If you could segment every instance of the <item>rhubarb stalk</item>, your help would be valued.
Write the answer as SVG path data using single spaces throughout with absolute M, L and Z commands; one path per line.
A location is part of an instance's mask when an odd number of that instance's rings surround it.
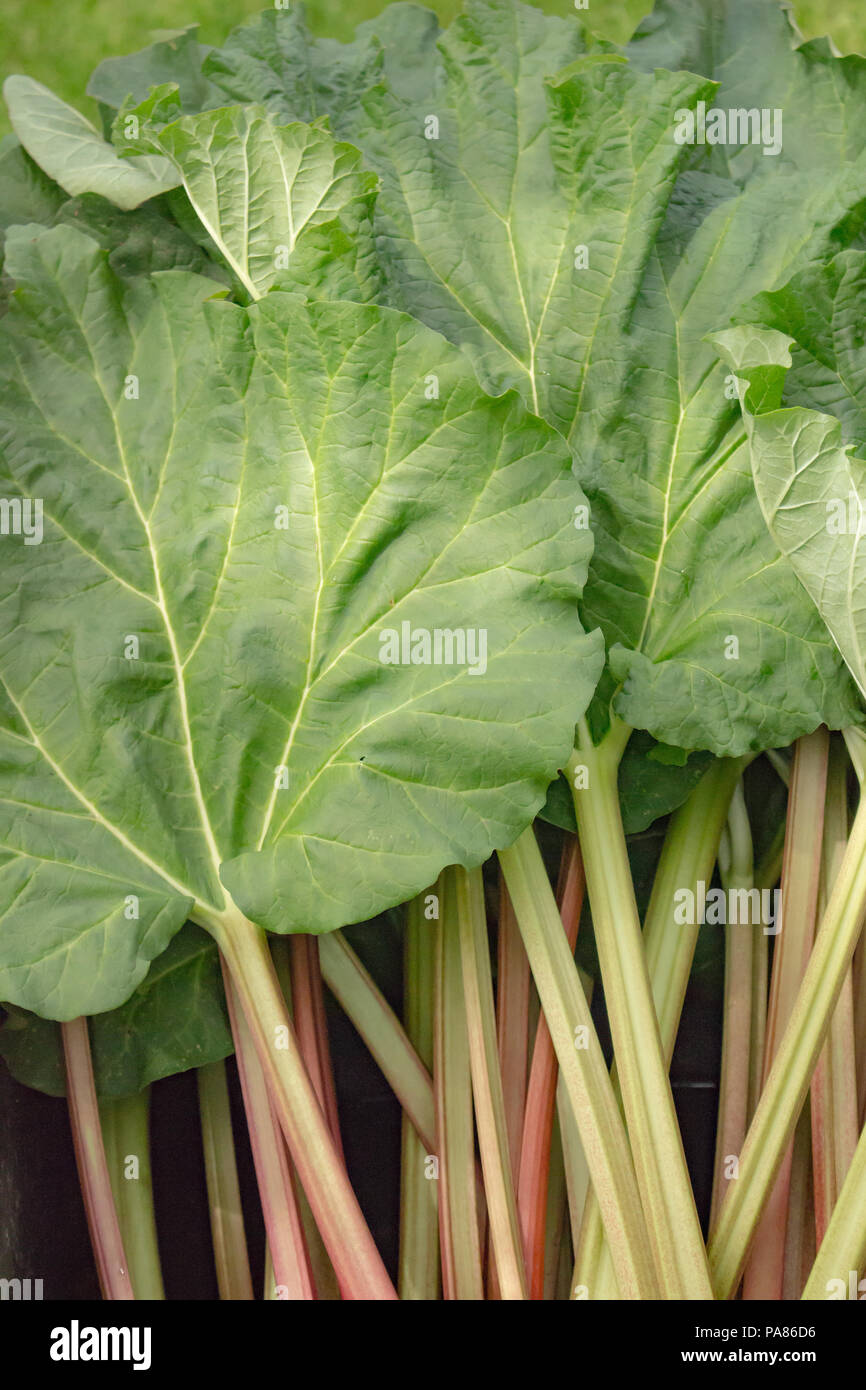
M 585 720 L 580 721 L 577 751 L 570 760 L 569 768 L 606 1003 L 637 1178 L 657 1272 L 665 1296 L 674 1299 L 710 1299 L 712 1295 L 704 1245 L 679 1130 L 643 946 L 619 806 L 617 779 L 619 763 L 630 731 L 615 724 L 600 745 L 594 745 Z
M 253 1294 L 238 1177 L 225 1062 L 219 1061 L 198 1069 L 197 1076 L 202 1137 L 213 1249 L 220 1299 L 240 1301 L 253 1300 Z
M 457 866 L 446 871 L 446 876 L 453 876 L 462 967 L 473 1098 L 490 1233 L 500 1297 L 505 1300 L 521 1300 L 527 1297 L 526 1279 L 509 1148 L 496 1036 L 495 1015 L 482 875 L 480 869 L 468 870 Z
M 477 1197 L 471 1065 L 464 995 L 456 881 L 448 870 L 440 876 L 438 887 L 440 915 L 437 937 L 434 1059 L 434 1085 L 436 1108 L 440 1239 L 444 1296 L 445 1300 L 482 1301 L 484 1297 L 480 1220 Z
M 134 1300 L 134 1295 L 120 1229 L 104 1147 L 92 1065 L 87 1020 L 81 1017 L 61 1024 L 66 1073 L 67 1097 L 76 1161 L 95 1261 L 103 1298 L 107 1300 Z
M 791 1014 L 813 944 L 821 868 L 821 845 L 830 738 L 824 727 L 798 740 L 790 782 L 781 891 L 781 910 L 774 952 L 767 1026 L 764 1084 Z M 756 1231 L 743 1285 L 743 1297 L 749 1300 L 780 1299 L 782 1295 L 788 1201 L 793 1150 L 790 1146 L 782 1161 L 776 1182 Z
M 435 1106 L 430 1082 L 431 1137 L 424 1142 L 412 1122 L 405 1103 L 402 1121 L 401 1150 L 400 1238 L 398 1291 L 401 1299 L 415 1301 L 437 1300 L 440 1295 L 439 1241 L 437 1186 L 431 1167 L 435 1160 Z M 425 916 L 425 904 L 437 902 L 434 893 L 412 899 L 407 908 L 404 967 L 404 1013 L 407 1037 L 422 1065 L 432 1072 L 434 1047 L 434 1003 L 436 964 L 436 923 Z

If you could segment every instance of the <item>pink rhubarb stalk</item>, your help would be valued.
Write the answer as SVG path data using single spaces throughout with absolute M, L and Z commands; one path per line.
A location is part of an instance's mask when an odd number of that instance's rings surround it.
M 544 1296 L 548 1188 L 558 1072 L 558 1063 L 550 1033 L 542 1015 L 537 1026 L 527 1095 L 520 1157 L 518 1168 L 518 1210 L 527 1269 L 530 1300 L 541 1300 Z M 585 880 L 577 836 L 570 836 L 563 850 L 557 899 L 570 951 L 574 953 L 585 888 Z
M 104 1147 L 91 1058 L 87 1020 L 80 1017 L 61 1025 L 66 1071 L 68 1104 L 76 1161 L 95 1261 L 103 1298 L 107 1300 L 133 1300 L 134 1296 L 118 1220 Z
M 309 1260 L 283 1136 L 273 1111 L 265 1077 L 246 1021 L 238 1003 L 228 971 L 224 968 L 224 978 L 229 1015 L 235 1044 L 235 1050 L 274 1279 L 281 1296 L 289 1300 L 310 1300 L 315 1297 Z
M 830 737 L 823 727 L 797 742 L 790 784 L 781 891 L 781 912 L 773 962 L 764 1064 L 764 1085 L 786 1028 L 811 952 L 814 936 L 820 878 L 823 820 Z M 748 1300 L 778 1300 L 782 1298 L 788 1203 L 793 1155 L 793 1142 L 787 1151 L 757 1228 L 744 1278 L 743 1297 Z

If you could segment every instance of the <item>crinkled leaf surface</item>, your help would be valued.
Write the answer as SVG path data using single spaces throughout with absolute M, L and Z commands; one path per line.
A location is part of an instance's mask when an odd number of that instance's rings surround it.
M 335 139 L 324 129 L 299 122 L 283 126 L 274 124 L 263 107 L 231 107 L 164 122 L 175 106 L 176 90 L 167 86 L 158 88 L 135 112 L 139 133 L 133 141 L 121 135 L 129 113 L 121 113 L 116 124 L 116 139 L 126 153 L 145 148 L 165 154 L 179 172 L 186 195 L 204 231 L 253 299 L 278 286 L 300 287 L 302 283 L 328 297 L 371 299 L 377 285 L 371 214 L 378 179 L 362 167 L 360 151 Z
M 72 196 L 89 192 L 98 193 L 122 208 L 130 209 L 176 185 L 177 176 L 171 164 L 162 158 L 143 157 L 125 162 L 87 119 L 41 84 L 28 77 L 15 75 L 6 79 L 3 90 L 13 128 L 21 143 L 39 167 Z
M 621 718 L 667 744 L 731 755 L 786 742 L 823 721 L 837 726 L 852 717 L 853 695 L 835 651 L 767 532 L 756 502 L 735 393 L 705 336 L 727 324 L 738 305 L 859 231 L 865 187 L 862 62 L 834 59 L 822 43 L 796 50 L 786 18 L 772 0 L 661 4 L 630 48 L 631 64 L 585 36 L 576 19 L 554 19 L 509 0 L 473 0 L 432 49 L 430 25 L 404 23 L 392 45 L 385 11 L 374 38 L 383 48 L 379 78 L 354 105 L 340 92 L 330 113 L 340 134 L 357 143 L 383 180 L 376 212 L 391 299 L 465 346 L 488 390 L 513 386 L 569 439 L 599 533 L 584 604 L 586 626 L 601 626 L 613 655 L 592 716 L 596 732 L 605 727 L 611 697 Z M 317 115 L 328 103 L 312 41 L 298 42 L 292 67 L 267 61 L 283 22 L 278 15 L 207 58 L 208 71 L 235 96 L 277 102 L 276 81 L 282 79 L 284 111 L 315 96 Z M 677 145 L 675 119 L 701 99 L 709 106 L 784 107 L 783 154 L 773 158 L 752 147 Z M 399 84 L 400 57 L 416 70 L 416 93 Z M 360 64 L 364 41 L 343 50 Z M 575 266 L 579 246 L 587 248 L 588 267 Z M 703 72 L 721 88 L 682 71 Z
M 61 221 L 85 231 L 110 253 L 110 263 L 117 273 L 125 276 L 150 274 L 154 271 L 178 268 L 209 275 L 228 284 L 228 276 L 170 216 L 164 198 L 155 198 L 135 210 L 125 211 L 97 194 L 86 194 L 72 198 L 41 170 L 18 143 L 14 142 L 0 157 L 0 232 L 13 225 L 36 224 L 49 227 Z
M 711 84 L 689 74 L 637 74 L 608 47 L 588 38 L 576 20 L 552 18 L 510 0 L 473 0 L 433 47 L 434 29 L 426 13 L 399 6 L 392 32 L 386 11 L 373 38 L 385 46 L 380 75 L 360 101 L 348 105 L 340 94 L 331 107 L 318 79 L 325 59 L 308 39 L 297 55 L 313 53 L 303 71 L 299 57 L 281 74 L 286 85 L 280 99 L 256 86 L 266 101 L 303 104 L 311 87 L 341 133 L 359 145 L 384 182 L 377 206 L 380 250 L 388 266 L 390 299 L 468 348 L 484 386 L 495 392 L 515 386 L 534 409 L 566 432 L 580 404 L 583 369 L 601 312 L 620 317 L 633 295 L 673 182 L 681 150 L 670 140 L 670 112 L 711 93 Z M 279 16 L 259 28 L 260 54 L 282 23 Z M 345 64 L 369 51 L 361 35 L 346 51 Z M 419 76 L 412 87 L 399 74 L 405 63 Z M 220 82 L 219 52 L 209 58 L 208 68 Z M 244 90 L 238 68 L 229 87 L 236 96 Z M 589 266 L 578 267 L 580 245 L 588 248 Z M 298 20 L 285 19 L 288 34 L 297 32 Z M 564 68 L 568 70 L 552 85 L 545 80 Z
M 866 342 L 866 255 L 849 250 L 823 266 L 808 268 L 780 291 L 760 297 L 744 311 L 754 318 L 755 326 L 732 329 L 719 335 L 718 343 L 740 379 L 743 410 L 749 433 L 756 490 L 769 528 L 830 631 L 862 693 L 866 699 Z
M 0 154 L 0 227 L 4 231 L 11 225 L 36 222 L 49 226 L 56 211 L 67 199 L 65 192 L 39 168 L 17 141 Z
M 300 3 L 285 9 L 272 8 L 234 30 L 223 45 L 210 51 L 203 63 L 203 72 L 236 102 L 263 104 L 279 121 L 312 121 L 327 115 L 339 130 L 355 128 L 363 95 L 384 75 L 390 88 L 415 100 L 424 100 L 436 82 L 441 61 L 435 48 L 441 30 L 435 13 L 414 4 L 396 3 L 387 6 L 379 15 L 359 25 L 354 42 L 344 43 L 310 35 Z
M 866 181 L 863 158 L 864 65 L 832 59 L 821 44 L 797 51 L 776 6 L 733 0 L 721 16 L 711 4 L 692 6 L 704 16 L 710 37 L 698 56 L 676 38 L 683 7 L 663 5 L 632 50 L 635 62 L 700 61 L 722 82 L 713 106 L 784 107 L 784 153 L 774 158 L 752 148 L 708 146 L 690 152 L 691 169 L 682 174 L 634 306 L 628 333 L 588 382 L 584 410 L 573 433 L 578 471 L 592 502 L 597 544 L 584 609 L 587 621 L 600 623 L 613 650 L 605 695 L 622 683 L 614 704 L 621 717 L 667 742 L 731 755 L 784 743 L 824 720 L 835 727 L 853 717 L 853 694 L 789 567 L 762 527 L 732 383 L 705 338 L 754 293 L 785 280 L 794 266 L 817 260 L 861 225 Z M 825 135 L 817 145 L 805 133 L 818 127 Z
M 47 226 L 52 225 L 55 213 L 68 199 L 64 191 L 38 167 L 12 136 L 9 143 L 0 154 L 0 260 L 1 264 L 6 229 L 10 226 L 23 223 L 40 223 Z M 7 276 L 0 269 L 0 309 L 4 308 L 10 286 Z
M 118 1009 L 91 1017 L 89 1028 L 96 1086 L 100 1097 L 115 1099 L 134 1094 L 156 1080 L 230 1056 L 233 1048 L 216 945 L 206 933 L 188 922 L 171 942 L 129 1000 Z M 11 1005 L 9 1015 L 0 1028 L 0 1053 L 18 1082 L 52 1095 L 64 1095 L 65 1083 L 62 1041 L 58 1024 Z
M 78 198 L 64 200 L 54 216 L 47 220 L 47 225 L 67 224 L 85 232 L 109 254 L 109 264 L 117 275 L 128 278 L 171 269 L 187 270 L 210 277 L 223 285 L 231 283 L 228 272 L 207 255 L 203 248 L 179 226 L 163 205 L 163 199 L 155 199 L 131 212 L 123 211 L 98 195 L 86 194 Z M 17 218 L 17 223 L 33 219 Z
M 134 104 L 145 101 L 152 87 L 171 82 L 177 85 L 182 111 L 196 112 L 212 107 L 225 105 L 225 93 L 208 80 L 201 68 L 211 49 L 197 41 L 197 26 L 194 25 L 158 40 L 134 54 L 106 59 L 97 66 L 87 83 L 87 94 L 112 111 L 119 110 L 130 98 Z
M 2 437 L 6 496 L 44 499 L 44 535 L 38 546 L 15 534 L 3 538 L 0 619 L 0 997 L 58 1018 L 113 1008 L 126 998 L 188 915 L 201 920 L 223 903 L 223 884 L 246 914 L 270 929 L 321 931 L 367 917 L 423 888 L 447 862 L 479 864 L 528 824 L 571 746 L 575 719 L 590 697 L 602 663 L 598 635 L 583 636 L 575 611 L 592 543 L 572 522 L 581 498 L 562 440 L 512 394 L 495 400 L 481 393 L 462 354 L 434 332 L 393 310 L 347 303 L 313 303 L 275 291 L 249 308 L 214 301 L 214 282 L 172 270 L 143 281 L 119 282 L 90 238 L 62 227 L 11 231 L 7 257 L 18 286 L 0 329 L 0 372 L 6 404 Z M 484 671 L 442 647 L 440 664 L 385 664 L 383 638 L 441 630 L 487 635 Z

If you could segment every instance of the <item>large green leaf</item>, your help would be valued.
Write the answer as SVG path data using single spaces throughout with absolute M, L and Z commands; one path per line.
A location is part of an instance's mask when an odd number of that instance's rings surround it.
M 592 506 L 597 542 L 584 602 L 586 624 L 603 628 L 612 658 L 592 714 L 596 734 L 605 727 L 612 698 L 619 717 L 670 745 L 731 755 L 788 742 L 823 721 L 836 726 L 852 719 L 855 701 L 837 654 L 765 528 L 755 497 L 734 390 L 705 336 L 725 325 L 739 304 L 859 233 L 866 194 L 863 62 L 834 59 L 825 43 L 796 50 L 787 20 L 773 0 L 663 2 L 629 49 L 631 64 L 585 35 L 577 19 L 553 19 L 511 0 L 473 0 L 440 39 L 420 11 L 400 10 L 391 36 L 387 10 L 376 27 L 343 49 L 343 69 L 366 76 L 380 45 L 379 73 L 367 92 L 352 100 L 342 82 L 332 101 L 324 80 L 325 52 L 301 32 L 299 20 L 272 16 L 207 57 L 208 72 L 238 99 L 260 99 L 284 113 L 330 114 L 340 134 L 358 144 L 383 181 L 376 212 L 390 298 L 465 347 L 488 390 L 516 386 L 531 405 L 566 435 Z M 700 100 L 708 106 L 784 107 L 783 154 L 767 157 L 759 147 L 677 145 L 674 126 Z M 400 79 L 401 61 L 414 73 L 414 93 Z M 580 246 L 589 254 L 585 270 L 574 264 Z M 676 70 L 703 72 L 721 87 Z
M 783 110 L 783 139 L 780 157 L 765 157 L 761 143 L 703 145 L 691 148 L 695 164 L 723 176 L 732 175 L 742 183 L 754 175 L 771 173 L 776 162 L 798 169 L 838 174 L 844 163 L 859 158 L 863 148 L 863 134 L 858 122 L 839 120 L 839 111 L 853 112 L 861 102 L 866 58 L 854 55 L 840 58 L 826 37 L 803 43 L 793 19 L 793 6 L 781 0 L 657 0 L 652 13 L 641 22 L 628 49 L 631 59 L 648 72 L 659 66 L 680 68 L 715 76 L 722 84 L 718 105 L 728 109 Z
M 168 85 L 155 89 L 146 102 L 117 116 L 116 139 L 126 153 L 147 149 L 167 156 L 179 173 L 187 197 L 212 246 L 221 254 L 248 294 L 255 299 L 274 287 L 307 288 L 331 298 L 371 298 L 377 285 L 371 215 L 377 184 L 376 175 L 363 169 L 357 148 L 335 140 L 325 129 L 298 122 L 283 126 L 275 124 L 261 107 L 231 107 L 176 119 L 178 92 Z M 123 132 L 131 121 L 135 135 L 124 137 Z
M 248 309 L 214 300 L 214 282 L 173 270 L 131 283 L 117 280 L 93 241 L 68 227 L 10 231 L 6 255 L 18 285 L 0 329 L 6 498 L 43 499 L 44 533 L 38 546 L 13 533 L 2 540 L 0 767 L 0 996 L 53 1018 L 105 1011 L 126 999 L 187 916 L 205 920 L 222 906 L 224 884 L 245 914 L 274 931 L 324 931 L 368 916 L 423 889 L 446 863 L 478 864 L 528 824 L 571 746 L 575 719 L 589 699 L 601 666 L 599 635 L 583 636 L 575 611 L 592 542 L 572 521 L 581 499 L 562 440 L 510 395 L 494 400 L 480 392 L 462 354 L 432 331 L 389 309 L 346 303 L 313 303 L 275 290 Z M 392 634 L 449 631 L 486 637 L 486 662 L 442 645 L 437 664 L 387 664 Z
M 173 939 L 129 1000 L 118 1009 L 94 1016 L 90 1021 L 91 1047 L 97 1091 L 102 1098 L 115 1099 L 137 1093 L 153 1081 L 225 1058 L 233 1049 L 216 944 L 202 931 L 188 922 Z M 59 1025 L 12 1005 L 0 1031 L 0 1053 L 18 1082 L 52 1095 L 64 1095 L 66 1082 Z
M 494 393 L 515 386 L 533 408 L 567 432 L 581 401 L 583 372 L 601 313 L 621 318 L 633 296 L 667 200 L 681 151 L 670 138 L 670 113 L 711 93 L 712 85 L 689 74 L 634 73 L 613 50 L 588 37 L 576 20 L 552 18 L 510 0 L 474 0 L 432 48 L 435 29 L 426 13 L 403 6 L 380 17 L 377 35 L 348 46 L 343 66 L 384 44 L 381 73 L 360 101 L 347 102 L 341 86 L 333 102 L 321 79 L 327 56 L 307 39 L 281 74 L 284 86 L 279 96 L 257 82 L 257 93 L 276 107 L 307 103 L 312 88 L 318 110 L 325 106 L 340 133 L 359 145 L 384 182 L 378 208 L 380 250 L 388 265 L 390 299 L 469 349 L 483 385 Z M 258 29 L 260 62 L 282 22 L 279 16 Z M 217 81 L 223 81 L 217 52 L 207 64 Z M 239 95 L 244 71 L 236 68 L 229 89 Z M 406 65 L 417 77 L 411 87 L 401 76 Z M 296 34 L 299 21 L 286 19 L 287 33 Z M 544 80 L 565 67 L 565 74 L 552 85 Z M 248 55 L 253 35 L 246 31 Z
M 147 274 L 164 269 L 186 269 L 227 281 L 228 277 L 194 240 L 188 237 L 169 214 L 164 198 L 155 198 L 135 210 L 125 211 L 95 193 L 71 198 L 36 165 L 15 139 L 0 157 L 0 232 L 11 226 L 38 223 L 46 228 L 64 221 L 85 231 L 110 253 L 110 263 L 117 272 L 126 276 Z
M 621 717 L 665 741 L 730 755 L 787 742 L 824 720 L 836 728 L 854 716 L 854 695 L 789 566 L 766 533 L 754 493 L 734 387 L 705 337 L 725 324 L 751 295 L 786 280 L 796 266 L 815 262 L 860 230 L 865 192 L 864 129 L 857 117 L 866 95 L 862 62 L 834 59 L 823 44 L 796 50 L 784 16 L 773 3 L 734 0 L 725 6 L 662 4 L 630 50 L 636 63 L 697 62 L 722 84 L 712 103 L 719 108 L 784 108 L 784 141 L 781 157 L 738 145 L 693 147 L 650 259 L 626 334 L 587 381 L 586 410 L 572 433 L 578 471 L 591 499 L 597 544 L 583 609 L 589 622 L 601 624 L 611 648 L 611 673 L 603 687 Z
M 436 81 L 439 62 L 435 48 L 440 32 L 436 14 L 415 4 L 397 3 L 386 6 L 380 15 L 359 25 L 354 42 L 346 44 L 323 38 L 314 38 L 307 28 L 302 5 L 266 10 L 253 21 L 237 27 L 222 46 L 210 51 L 203 63 L 204 73 L 236 102 L 264 104 L 278 121 L 312 121 L 327 115 L 341 131 L 353 127 L 365 93 L 384 75 L 390 87 L 409 98 L 425 101 Z
M 0 155 L 0 228 L 4 231 L 11 225 L 37 222 L 49 226 L 55 213 L 67 197 L 63 190 L 45 174 L 16 141 Z
M 749 434 L 756 491 L 769 528 L 830 631 L 865 699 L 866 693 L 866 555 L 863 543 L 866 512 L 866 347 L 863 327 L 866 314 L 866 254 L 849 250 L 823 266 L 809 268 L 776 293 L 761 296 L 745 310 L 756 326 L 732 329 L 718 336 L 718 344 L 740 380 L 743 410 Z
M 21 223 L 38 223 L 48 226 L 52 225 L 56 211 L 68 199 L 63 190 L 43 173 L 12 136 L 9 145 L 0 152 L 0 259 L 1 263 L 6 230 L 10 226 Z M 0 308 L 4 308 L 9 288 L 8 278 L 0 271 Z
M 164 205 L 165 199 L 155 199 L 131 212 L 123 211 L 98 195 L 86 194 L 78 198 L 65 199 L 47 225 L 67 224 L 85 232 L 109 254 L 109 265 L 120 276 L 127 278 L 172 269 L 187 270 L 210 277 L 225 286 L 231 282 L 228 272 L 208 255 L 203 248 L 178 225 Z M 16 218 L 17 223 L 36 219 Z
M 87 119 L 41 84 L 26 76 L 13 76 L 6 79 L 3 90 L 13 128 L 21 143 L 38 166 L 72 196 L 88 192 L 99 193 L 123 209 L 131 209 L 177 184 L 177 177 L 170 163 L 162 158 L 143 157 L 124 161 Z
M 136 104 L 145 100 L 152 88 L 167 83 L 177 84 L 182 110 L 192 112 L 226 104 L 224 92 L 209 81 L 202 71 L 202 64 L 211 50 L 197 41 L 197 26 L 193 25 L 183 30 L 162 37 L 143 49 L 129 55 L 107 58 L 96 67 L 87 84 L 87 94 L 95 99 L 104 107 L 116 111 L 130 99 Z

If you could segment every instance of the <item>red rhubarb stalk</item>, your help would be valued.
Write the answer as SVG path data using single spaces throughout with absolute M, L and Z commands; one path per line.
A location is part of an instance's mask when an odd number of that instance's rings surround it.
M 95 1261 L 103 1298 L 107 1300 L 133 1300 L 134 1296 L 116 1210 L 104 1147 L 92 1065 L 87 1020 L 81 1017 L 61 1025 L 66 1070 L 67 1095 L 76 1161 Z
M 317 937 L 295 933 L 290 939 L 290 967 L 293 1015 L 300 1051 L 328 1123 L 337 1150 L 344 1158 L 340 1133 L 337 1100 L 330 1051 Z
M 280 1297 L 290 1300 L 310 1300 L 315 1297 L 310 1266 L 283 1136 L 272 1107 L 266 1081 L 250 1031 L 238 1002 L 228 971 L 224 968 L 226 995 L 260 1198 L 263 1212 L 274 1281 Z
M 527 1095 L 518 1172 L 518 1210 L 527 1268 L 530 1299 L 539 1300 L 544 1297 L 548 1184 L 558 1076 L 558 1063 L 550 1033 L 542 1015 L 537 1026 Z M 585 881 L 577 836 L 570 836 L 564 846 L 557 892 L 557 900 L 570 951 L 574 952 L 585 887 Z
M 781 890 L 781 909 L 773 959 L 763 1078 L 764 1086 L 789 1019 L 809 959 L 814 938 L 820 878 L 822 832 L 830 736 L 823 727 L 797 742 L 790 784 Z M 794 1143 L 788 1147 L 758 1226 L 744 1277 L 743 1297 L 748 1300 L 778 1300 L 782 1298 L 788 1204 Z

